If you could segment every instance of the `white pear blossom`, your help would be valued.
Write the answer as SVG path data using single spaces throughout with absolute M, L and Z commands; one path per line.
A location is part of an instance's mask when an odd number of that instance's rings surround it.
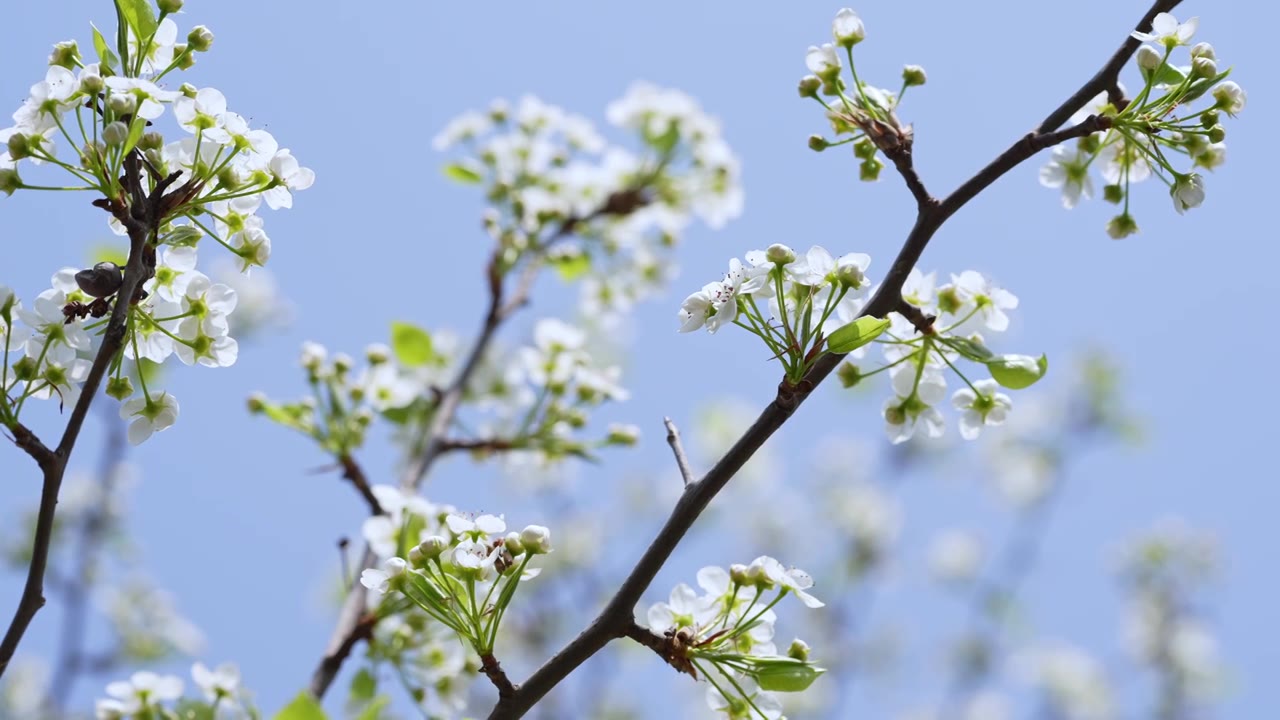
M 1198 17 L 1193 17 L 1184 22 L 1179 23 L 1175 16 L 1166 12 L 1161 12 L 1156 15 L 1152 22 L 1152 32 L 1133 31 L 1130 36 L 1143 42 L 1151 42 L 1170 49 L 1183 45 L 1188 45 L 1198 26 Z
M 136 396 L 123 403 L 120 409 L 120 417 L 130 421 L 127 435 L 131 444 L 138 445 L 150 438 L 154 433 L 162 431 L 173 425 L 178 417 L 179 407 L 177 399 L 170 393 L 163 392 L 156 394 Z

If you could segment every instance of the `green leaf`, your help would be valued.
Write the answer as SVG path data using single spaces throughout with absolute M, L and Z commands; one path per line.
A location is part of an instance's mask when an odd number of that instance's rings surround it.
M 444 165 L 443 172 L 446 177 L 456 182 L 463 184 L 478 184 L 482 182 L 484 178 L 481 169 L 478 169 L 473 163 L 457 162 Z
M 131 123 L 128 136 L 122 154 L 126 156 L 134 149 L 144 133 L 147 123 L 145 119 L 134 117 Z
M 572 282 L 578 279 L 588 272 L 591 266 L 590 256 L 585 253 L 580 253 L 556 258 L 553 262 L 556 270 L 561 279 L 566 282 Z
M 178 720 L 215 720 L 215 714 L 213 708 L 205 703 L 187 699 L 182 699 L 177 705 L 175 709 L 174 714 Z
M 350 699 L 355 702 L 362 703 L 373 699 L 377 692 L 377 679 L 368 668 L 361 668 L 352 679 L 350 690 Z
M 150 0 L 116 0 L 116 6 L 127 24 L 134 32 L 135 37 L 144 42 L 153 35 L 158 25 Z
M 104 37 L 97 27 L 90 24 L 93 29 L 93 45 L 102 66 L 114 69 L 118 64 L 118 59 L 114 52 L 111 51 Z
M 1185 80 L 1186 76 L 1181 70 L 1165 62 L 1157 69 L 1156 73 L 1155 84 L 1161 84 L 1175 86 L 1181 83 Z
M 992 359 L 994 355 L 991 351 L 979 342 L 967 338 L 950 336 L 941 338 L 942 342 L 958 352 L 967 359 L 976 362 L 984 363 Z
M 1231 70 L 1228 69 L 1211 78 L 1207 78 L 1193 83 L 1180 101 L 1185 104 L 1199 98 L 1208 90 L 1222 81 L 1230 74 Z
M 850 323 L 839 328 L 832 333 L 826 342 L 830 352 L 838 354 L 846 354 L 871 342 L 888 328 L 890 324 L 890 320 L 867 316 L 863 316 Z
M 357 720 L 377 720 L 383 717 L 383 711 L 390 703 L 390 698 L 384 695 L 377 697 L 364 708 L 357 717 Z
M 786 657 L 768 657 L 754 660 L 751 672 L 762 690 L 785 692 L 799 692 L 808 688 L 825 670 L 814 666 L 805 661 Z
M 314 698 L 304 690 L 297 697 L 274 716 L 274 720 L 327 720 L 327 716 Z
M 1002 386 L 1011 389 L 1023 389 L 1032 385 L 1042 378 L 1047 371 L 1048 363 L 1047 358 L 1044 354 L 1039 358 L 1023 355 L 1000 355 L 990 360 L 986 364 L 994 379 Z
M 396 321 L 392 323 L 392 349 L 398 360 L 402 365 L 409 367 L 419 367 L 437 360 L 430 334 L 425 330 L 409 323 Z

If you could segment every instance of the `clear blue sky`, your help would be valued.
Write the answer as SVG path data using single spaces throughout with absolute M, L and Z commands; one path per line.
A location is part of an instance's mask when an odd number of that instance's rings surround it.
M 134 456 L 144 470 L 131 521 L 150 569 L 210 637 L 206 661 L 236 660 L 269 710 L 303 686 L 332 626 L 321 595 L 334 562 L 333 538 L 357 531 L 362 504 L 332 476 L 311 474 L 324 460 L 307 442 L 245 414 L 243 399 L 252 389 L 290 398 L 302 389 L 295 353 L 305 338 L 356 354 L 398 318 L 466 332 L 479 321 L 486 239 L 479 229 L 480 198 L 443 180 L 428 139 L 461 110 L 527 92 L 603 121 L 603 107 L 637 78 L 683 88 L 723 120 L 727 139 L 743 159 L 747 213 L 720 233 L 695 228 L 680 252 L 682 275 L 666 298 L 642 306 L 634 317 L 635 350 L 625 380 L 635 399 L 612 415 L 640 424 L 648 435 L 628 464 L 668 470 L 661 415 L 691 419 L 701 401 L 733 392 L 763 407 L 777 380 L 745 336 L 677 337 L 673 317 L 683 293 L 720 274 L 728 257 L 774 242 L 871 253 L 875 275 L 883 273 L 909 227 L 913 202 L 895 175 L 875 185 L 859 184 L 851 158 L 807 151 L 805 137 L 825 128 L 813 106 L 794 95 L 806 45 L 825 41 L 838 3 L 804 2 L 756 6 L 726 2 L 332 3 L 303 0 L 192 2 L 179 25 L 208 24 L 218 39 L 188 80 L 222 89 L 232 108 L 266 127 L 319 177 L 291 211 L 266 217 L 274 246 L 271 267 L 298 308 L 295 325 L 279 336 L 247 347 L 231 370 L 182 369 L 171 376 L 183 417 Z M 1229 162 L 1208 178 L 1205 206 L 1180 217 L 1155 183 L 1134 193 L 1141 235 L 1115 243 L 1102 232 L 1112 208 L 1096 201 L 1068 213 L 1035 179 L 1039 161 L 1022 166 L 963 210 L 938 234 L 921 264 L 946 271 L 975 268 L 994 276 L 1022 298 L 1010 342 L 1064 360 L 1085 346 L 1107 348 L 1122 364 L 1132 408 L 1148 420 L 1148 442 L 1138 451 L 1092 454 L 1076 466 L 1082 482 L 1055 523 L 1044 563 L 1028 589 L 1043 627 L 1091 647 L 1113 648 L 1116 619 L 1108 573 L 1116 541 L 1170 513 L 1218 533 L 1229 558 L 1213 614 L 1235 680 L 1221 716 L 1248 718 L 1272 699 L 1267 684 L 1280 655 L 1269 629 L 1279 597 L 1272 552 L 1279 495 L 1271 453 L 1276 428 L 1275 339 L 1265 334 L 1280 261 L 1272 209 L 1276 145 L 1265 134 L 1279 114 L 1273 90 L 1275 6 L 1230 1 L 1185 3 L 1178 15 L 1201 15 L 1200 33 L 1249 93 L 1249 108 L 1228 127 Z M 916 165 L 935 194 L 950 190 L 1041 119 L 1107 58 L 1147 6 L 1139 0 L 1074 3 L 901 3 L 879 0 L 856 7 L 869 28 L 858 68 L 865 78 L 895 86 L 902 63 L 922 64 L 930 84 L 911 91 L 900 115 L 916 126 Z M 81 262 L 87 247 L 109 239 L 100 212 L 66 197 L 21 194 L 0 200 L 1 280 L 31 298 L 56 268 Z M 56 4 L 12 3 L 0 32 L 0 105 L 16 108 L 43 69 L 51 43 L 75 36 L 88 48 L 88 21 L 112 25 L 108 0 L 70 0 Z M 775 438 L 779 448 L 801 453 L 834 426 L 882 443 L 876 398 L 850 404 L 827 388 Z M 40 477 L 25 455 L 0 446 L 4 514 L 35 503 Z M 450 463 L 430 492 L 463 508 L 493 501 L 481 488 L 490 473 Z M 907 497 L 909 523 L 948 520 L 952 505 L 925 491 Z M 700 564 L 751 559 L 703 553 L 661 576 L 649 598 L 656 599 Z M 24 651 L 51 649 L 54 613 L 40 615 Z M 365 455 L 370 472 L 390 477 L 393 456 L 377 441 Z M 7 620 L 20 589 L 17 577 L 0 578 L 0 611 Z M 712 353 L 749 358 L 701 373 Z M 548 283 L 552 298 L 537 313 L 563 311 L 567 298 Z M 97 437 L 91 433 L 76 458 L 87 465 Z M 504 507 L 519 523 L 536 519 Z

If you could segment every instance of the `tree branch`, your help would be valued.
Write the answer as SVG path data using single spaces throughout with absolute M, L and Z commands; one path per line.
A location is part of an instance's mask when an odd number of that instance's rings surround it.
M 627 634 L 634 623 L 634 607 L 669 556 L 710 501 L 843 359 L 841 355 L 827 354 L 797 385 L 780 384 L 775 399 L 766 407 L 756 421 L 702 479 L 688 486 L 660 531 L 620 587 L 595 619 L 573 640 L 540 667 L 510 698 L 499 700 L 488 720 L 506 720 L 523 717 L 543 696 L 610 641 Z M 895 162 L 907 183 L 920 206 L 915 223 L 878 291 L 861 313 L 882 318 L 899 306 L 903 284 L 937 230 L 966 203 L 1013 168 L 1045 148 L 1108 128 L 1110 119 L 1092 115 L 1078 125 L 1061 130 L 1028 133 L 940 202 L 921 201 L 921 197 L 930 199 L 907 157 Z M 1102 71 L 1050 116 L 1049 121 L 1065 110 L 1065 117 L 1074 113 L 1097 92 L 1090 89 L 1102 78 L 1104 88 L 1113 84 L 1120 68 L 1137 47 L 1127 42 Z M 1155 14 L 1177 2 L 1158 0 L 1142 22 L 1148 25 Z
M 51 455 L 36 458 L 43 472 L 43 484 L 32 551 L 32 559 L 17 609 L 0 645 L 0 677 L 4 673 L 31 621 L 44 604 L 44 574 L 47 567 L 58 495 L 66 467 L 90 407 L 113 359 L 121 349 L 126 333 L 126 319 L 137 290 L 152 271 L 143 258 L 149 238 L 159 219 L 148 202 L 136 202 L 130 206 L 113 203 L 112 211 L 127 229 L 130 242 L 129 258 L 102 341 L 58 445 Z M 138 155 L 135 151 L 125 160 L 126 182 L 135 201 L 142 197 Z
M 689 486 L 695 479 L 682 445 L 679 432 L 672 420 L 668 417 L 664 417 L 664 424 L 667 430 L 667 441 L 671 448 L 684 483 L 685 487 Z
M 1050 132 L 1057 129 L 1094 97 L 1100 93 L 1107 92 L 1110 101 L 1114 103 L 1119 97 L 1118 77 L 1120 72 L 1142 42 L 1130 36 L 1126 38 L 1120 47 L 1100 70 L 1070 97 L 1043 120 L 1035 131 L 1041 134 Z M 1152 22 L 1157 14 L 1172 11 L 1182 0 L 1157 0 L 1137 24 L 1135 30 L 1141 32 L 1149 32 L 1152 28 Z
M 513 696 L 517 690 L 501 667 L 499 662 L 493 654 L 481 655 L 481 672 L 486 675 L 498 690 L 500 699 Z
M 343 472 L 343 478 L 349 480 L 369 507 L 371 515 L 382 515 L 386 513 L 373 493 L 367 478 L 362 468 L 352 456 L 344 453 L 337 458 Z

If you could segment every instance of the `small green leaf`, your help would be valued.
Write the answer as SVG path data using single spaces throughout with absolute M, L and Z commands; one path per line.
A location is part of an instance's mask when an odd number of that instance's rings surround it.
M 208 704 L 188 699 L 179 700 L 174 712 L 178 720 L 215 720 L 215 713 L 213 708 Z
M 135 37 L 142 41 L 144 41 L 152 36 L 158 25 L 150 0 L 116 0 L 116 5 L 129 27 L 133 29 Z
M 1011 389 L 1023 389 L 1032 385 L 1042 378 L 1047 371 L 1048 363 L 1047 358 L 1044 354 L 1039 358 L 1023 355 L 1002 355 L 992 358 L 986 364 L 993 377 L 1001 386 Z
M 755 659 L 751 673 L 763 690 L 783 692 L 799 692 L 808 688 L 825 670 L 814 666 L 807 662 L 787 657 L 771 657 Z
M 141 118 L 134 117 L 130 126 L 129 132 L 122 154 L 126 156 L 134 149 L 142 137 L 146 128 L 147 121 Z
M 352 679 L 350 690 L 350 699 L 355 702 L 362 703 L 373 699 L 377 692 L 377 679 L 368 668 L 361 668 Z
M 554 260 L 554 266 L 561 279 L 566 282 L 572 282 L 578 279 L 588 272 L 591 266 L 590 256 L 585 253 L 560 257 Z
M 846 354 L 871 342 L 888 328 L 890 324 L 890 320 L 867 316 L 863 316 L 850 323 L 839 328 L 832 333 L 828 339 L 827 345 L 830 352 L 838 354 Z
M 482 182 L 484 178 L 481 170 L 471 163 L 459 162 L 454 162 L 444 166 L 443 172 L 446 177 L 456 182 L 463 184 L 478 184 Z
M 992 359 L 995 355 L 981 343 L 968 338 L 951 336 L 941 338 L 942 342 L 955 350 L 968 360 L 984 363 Z
M 103 69 L 110 68 L 114 69 L 118 64 L 118 59 L 114 52 L 111 51 L 104 37 L 97 27 L 90 24 L 93 29 L 93 45 Z
M 1160 84 L 1174 86 L 1181 84 L 1187 76 L 1179 69 L 1165 62 L 1156 71 L 1155 84 Z
M 383 711 L 390 703 L 390 698 L 382 694 L 376 698 L 365 707 L 357 717 L 357 720 L 378 720 L 384 716 Z
M 1213 77 L 1204 79 L 1193 83 L 1188 89 L 1181 102 L 1185 104 L 1199 98 L 1208 90 L 1222 81 L 1230 74 L 1231 70 L 1227 69 Z
M 296 696 L 294 700 L 282 709 L 274 716 L 274 720 L 327 720 L 327 716 L 314 698 L 304 690 Z
M 426 365 L 437 359 L 430 334 L 425 330 L 409 323 L 396 321 L 392 323 L 392 348 L 396 357 L 401 364 L 408 367 L 418 367 Z

